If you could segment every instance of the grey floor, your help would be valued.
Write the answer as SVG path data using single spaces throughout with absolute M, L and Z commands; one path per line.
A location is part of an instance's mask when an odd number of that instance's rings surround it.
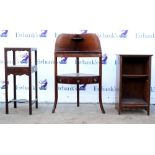
M 80 107 L 76 107 L 76 103 L 70 103 L 68 104 L 64 103 L 59 103 L 57 107 L 56 111 L 53 115 L 51 112 L 53 104 L 51 103 L 41 103 L 40 102 L 38 110 L 33 107 L 33 114 L 31 115 L 28 114 L 28 104 L 24 103 L 25 104 L 18 104 L 18 108 L 14 109 L 12 104 L 9 105 L 9 114 L 5 114 L 4 104 L 0 104 L 0 124 L 154 124 L 155 122 L 155 105 L 151 105 L 150 111 L 150 115 L 148 116 L 144 110 L 140 110 L 126 111 L 119 115 L 115 108 L 114 104 L 104 104 L 104 109 L 105 107 L 106 114 L 102 114 L 100 111 L 99 106 L 97 103 L 82 103 L 81 102 Z

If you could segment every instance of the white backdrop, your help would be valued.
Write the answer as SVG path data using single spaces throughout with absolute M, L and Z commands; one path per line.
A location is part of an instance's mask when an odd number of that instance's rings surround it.
M 17 0 L 12 1 L 6 0 L 0 2 L 1 7 L 0 12 L 0 70 L 1 74 L 0 79 L 0 101 L 4 101 L 5 92 L 4 91 L 4 47 L 36 47 L 38 50 L 38 75 L 39 97 L 39 101 L 48 101 L 53 102 L 54 98 L 54 63 L 53 59 L 54 51 L 54 45 L 56 37 L 61 33 L 96 33 L 99 37 L 101 42 L 103 57 L 103 102 L 110 103 L 115 103 L 115 86 L 116 68 L 115 64 L 116 54 L 122 53 L 143 54 L 150 54 L 154 55 L 155 47 L 155 24 L 153 20 L 155 12 L 154 8 L 153 1 L 147 0 L 142 1 L 126 2 L 122 0 L 112 1 L 114 0 L 103 1 L 96 0 L 88 1 L 80 0 L 76 1 L 72 0 L 68 0 L 64 1 L 56 0 L 51 1 L 47 0 L 42 1 L 30 0 L 25 1 Z M 60 96 L 59 99 L 60 102 L 72 102 L 76 101 L 76 85 L 59 85 Z M 98 94 L 98 85 L 86 85 L 80 93 L 82 102 L 96 101 Z M 17 93 L 20 98 L 24 98 L 28 93 L 28 78 L 25 76 L 18 77 L 17 89 Z M 83 71 L 94 72 L 96 71 L 96 67 L 97 59 L 81 59 L 81 67 Z M 155 103 L 155 55 L 152 59 L 151 97 L 151 103 Z M 68 72 L 74 70 L 75 59 L 69 59 L 65 60 L 66 64 L 60 64 L 65 59 L 60 57 L 59 62 L 60 68 L 64 65 L 66 70 L 61 69 L 60 72 L 66 71 Z M 19 63 L 24 62 L 26 53 L 21 53 L 18 57 Z M 10 98 L 12 98 L 12 75 L 9 79 Z

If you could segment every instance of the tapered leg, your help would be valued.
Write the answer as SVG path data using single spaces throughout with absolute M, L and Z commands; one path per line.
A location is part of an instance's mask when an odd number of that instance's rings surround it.
M 38 84 L 38 73 L 36 69 L 35 74 L 35 98 L 36 102 L 35 103 L 35 107 L 38 108 L 38 86 L 37 88 Z M 37 48 L 35 51 L 35 66 L 37 66 Z
M 4 53 L 5 67 L 5 111 L 7 115 L 9 112 L 9 110 L 8 107 L 9 109 L 8 104 L 8 77 L 7 64 L 7 51 L 5 47 Z
M 8 101 L 8 75 L 5 74 L 5 94 L 6 108 L 6 114 L 10 113 L 9 112 Z
M 29 114 L 32 115 L 32 81 L 31 74 L 30 72 L 29 79 Z
M 52 113 L 54 113 L 57 105 L 58 97 L 58 83 L 56 81 L 55 86 L 55 99 L 52 111 Z
M 79 81 L 77 81 L 77 107 L 79 107 Z M 77 57 L 76 60 L 76 73 L 79 73 L 79 57 Z
M 104 112 L 105 114 L 105 111 L 102 104 L 102 86 L 100 82 L 99 84 L 99 100 L 100 108 L 103 114 Z
M 119 103 L 118 106 L 118 114 L 120 115 L 123 109 L 121 106 L 121 103 Z
M 18 107 L 17 106 L 16 98 L 17 100 L 16 95 L 16 75 L 13 75 L 13 85 L 14 89 L 13 87 L 14 91 L 14 108 Z M 16 58 L 15 51 L 13 51 L 13 65 L 16 65 L 16 61 L 15 63 Z
M 35 105 L 37 109 L 38 107 L 38 90 L 37 85 L 38 81 L 37 70 L 35 73 L 35 101 L 36 99 Z
M 16 98 L 17 100 L 16 89 L 16 75 L 13 75 L 13 79 L 14 91 L 14 101 L 15 99 L 14 104 L 14 108 L 17 108 L 17 103 Z
M 77 84 L 77 107 L 79 107 L 79 84 Z
M 100 56 L 99 59 L 99 100 L 100 108 L 103 114 L 104 112 L 105 114 L 105 111 L 102 104 L 102 56 Z
M 118 114 L 120 115 L 121 114 L 121 110 L 119 108 L 118 110 Z
M 55 59 L 54 57 L 55 63 L 54 67 L 55 71 L 54 73 L 55 75 L 55 98 L 53 107 L 52 112 L 53 113 L 54 113 L 57 105 L 58 99 L 58 87 L 57 74 L 57 57 L 55 53 Z
M 150 107 L 147 107 L 147 115 L 150 115 Z

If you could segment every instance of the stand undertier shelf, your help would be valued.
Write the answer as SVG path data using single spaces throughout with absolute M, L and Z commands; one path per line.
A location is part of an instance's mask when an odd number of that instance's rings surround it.
M 25 65 L 14 65 L 12 66 L 8 66 L 7 68 L 8 76 L 9 74 L 18 75 L 25 75 L 23 74 L 28 75 L 29 75 L 29 66 Z M 35 65 L 31 67 L 31 73 L 38 71 L 37 70 L 37 66 Z

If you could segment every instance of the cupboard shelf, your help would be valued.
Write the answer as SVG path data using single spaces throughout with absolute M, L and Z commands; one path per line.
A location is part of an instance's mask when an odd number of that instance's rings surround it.
M 117 108 L 119 115 L 123 110 L 130 109 L 142 109 L 146 110 L 148 115 L 149 115 L 150 111 L 150 93 L 151 73 L 151 56 L 153 55 L 117 55 L 117 63 L 116 68 L 117 66 L 116 77 L 116 89 L 117 87 L 116 96 L 117 99 L 116 104 L 116 110 Z
M 134 74 L 130 75 L 128 74 L 124 74 L 123 73 L 122 78 L 147 78 L 149 76 L 147 75 L 138 75 Z

